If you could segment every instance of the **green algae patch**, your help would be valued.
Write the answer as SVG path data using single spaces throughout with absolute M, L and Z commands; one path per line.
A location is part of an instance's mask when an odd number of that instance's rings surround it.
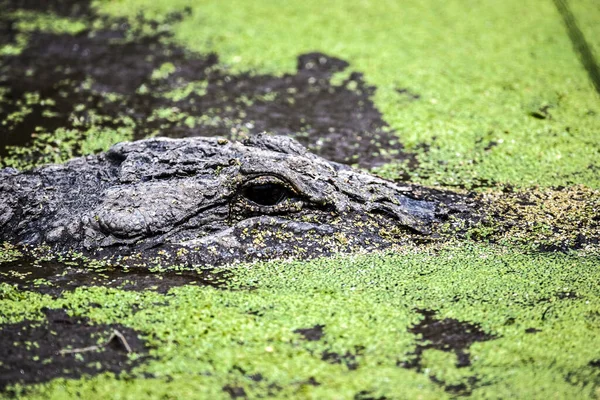
M 1 18 L 9 20 L 13 19 L 18 21 L 13 28 L 20 33 L 16 35 L 14 42 L 6 44 L 0 45 L 0 56 L 13 55 L 19 54 L 27 45 L 29 34 L 36 31 L 57 33 L 61 34 L 63 33 L 73 35 L 80 33 L 86 29 L 85 22 L 75 19 L 61 17 L 51 12 L 40 12 L 25 10 L 18 10 L 5 13 Z
M 54 106 L 45 97 L 36 102 L 27 101 L 40 93 L 16 91 L 3 107 L 9 111 L 2 123 L 12 137 L 8 159 L 2 164 L 16 166 L 26 156 L 28 166 L 105 149 L 112 142 L 152 136 L 226 135 L 236 139 L 264 129 L 277 134 L 292 134 L 305 144 L 316 123 L 322 137 L 354 113 L 361 114 L 350 128 L 341 124 L 350 150 L 341 160 L 320 152 L 328 140 L 316 139 L 309 148 L 331 160 L 368 166 L 383 177 L 451 187 L 489 187 L 507 183 L 521 187 L 583 184 L 597 189 L 600 148 L 596 139 L 600 118 L 600 103 L 570 41 L 559 14 L 551 2 L 542 2 L 535 7 L 514 1 L 456 4 L 380 2 L 376 5 L 358 1 L 333 2 L 324 9 L 314 2 L 287 2 L 285 8 L 262 1 L 240 4 L 205 1 L 189 7 L 188 2 L 96 1 L 88 19 L 60 18 L 22 10 L 10 13 L 18 38 L 6 46 L 17 46 L 19 37 L 31 34 L 31 41 L 21 45 L 28 56 L 42 57 L 52 44 L 77 51 L 45 69 L 35 69 L 32 62 L 17 66 L 4 80 L 15 81 L 55 82 Z M 334 104 L 348 102 L 347 110 L 324 106 L 325 114 L 310 118 L 316 100 L 307 102 L 309 106 L 289 108 L 315 89 L 320 91 L 317 76 L 301 95 L 276 91 L 283 81 L 262 88 L 259 82 L 297 73 L 299 56 L 317 51 L 332 65 L 350 64 L 339 72 L 333 72 L 327 92 L 359 92 L 357 105 L 346 96 L 330 102 Z M 46 150 L 52 136 L 65 139 L 65 131 L 73 131 L 72 120 L 87 123 L 88 113 L 107 114 L 99 134 L 78 134 L 84 146 L 62 140 L 65 150 L 50 142 L 51 160 L 21 154 L 29 144 Z M 574 1 L 572 9 L 593 50 L 597 48 L 596 31 L 597 9 L 590 2 Z M 361 125 L 362 120 L 370 121 L 361 105 L 373 100 L 377 120 Z M 124 55 L 110 64 L 105 61 L 111 53 Z M 126 117 L 135 119 L 135 127 L 119 120 Z M 86 110 L 78 110 L 72 102 L 80 103 Z M 331 126 L 322 125 L 331 118 Z
M 61 17 L 51 12 L 41 12 L 22 10 L 18 10 L 5 15 L 5 18 L 18 20 L 17 26 L 15 28 L 21 31 L 29 32 L 40 31 L 44 32 L 63 33 L 73 35 L 80 33 L 86 29 L 86 23 L 83 21 L 75 19 Z
M 498 182 L 522 186 L 580 184 L 600 188 L 597 159 L 600 153 L 597 134 L 600 123 L 600 100 L 574 50 L 559 13 L 551 1 L 536 2 L 535 6 L 517 1 L 456 3 L 384 1 L 376 3 L 357 1 L 330 1 L 325 8 L 317 1 L 286 2 L 285 6 L 267 1 L 232 3 L 203 1 L 194 5 L 189 16 L 172 26 L 176 41 L 200 53 L 215 51 L 222 62 L 233 71 L 280 74 L 293 72 L 297 55 L 312 51 L 320 51 L 349 61 L 351 70 L 364 73 L 367 82 L 376 86 L 375 104 L 403 143 L 418 154 L 419 167 L 408 170 L 411 180 L 423 183 L 473 187 Z M 188 6 L 189 2 L 121 0 L 94 2 L 101 11 L 133 19 L 141 11 L 154 18 Z M 591 1 L 573 1 L 573 12 L 592 49 L 598 49 L 597 21 L 600 16 L 598 8 Z M 396 177 L 406 174 L 406 165 L 388 165 L 379 171 L 383 176 Z
M 245 265 L 230 269 L 226 288 L 191 286 L 173 287 L 166 295 L 150 291 L 128 291 L 99 287 L 80 288 L 56 298 L 16 290 L 3 283 L 0 307 L 7 311 L 1 322 L 17 323 L 24 318 L 42 318 L 41 308 L 64 309 L 74 317 L 85 317 L 96 324 L 121 324 L 138 332 L 149 349 L 150 358 L 117 379 L 107 373 L 75 379 L 58 378 L 41 384 L 7 387 L 22 398 L 52 398 L 100 396 L 110 398 L 124 397 L 175 398 L 197 394 L 214 398 L 246 397 L 353 398 L 447 398 L 459 395 L 492 398 L 520 397 L 594 398 L 600 389 L 600 352 L 600 265 L 597 252 L 525 253 L 514 248 L 466 243 L 455 247 L 408 249 L 392 253 L 333 257 L 304 262 L 284 261 Z
M 22 254 L 17 248 L 9 243 L 4 242 L 0 248 L 0 263 L 4 263 L 16 260 L 20 258 Z
M 600 219 L 597 214 L 600 209 L 600 192 L 580 185 L 553 189 L 533 187 L 526 190 L 507 187 L 483 191 L 476 196 L 484 213 L 465 221 L 452 216 L 439 227 L 440 234 L 449 238 L 464 237 L 480 241 L 516 245 L 535 250 L 561 250 L 587 248 L 594 249 L 598 246 L 600 235 Z
M 16 146 L 8 148 L 8 155 L 1 160 L 5 166 L 21 169 L 26 169 L 51 163 L 63 163 L 81 154 L 92 154 L 107 150 L 115 143 L 132 139 L 133 135 L 131 127 L 124 126 L 115 128 L 108 128 L 91 125 L 84 126 L 79 129 L 69 129 L 59 128 L 52 132 L 40 132 L 32 135 L 33 141 L 29 146 Z

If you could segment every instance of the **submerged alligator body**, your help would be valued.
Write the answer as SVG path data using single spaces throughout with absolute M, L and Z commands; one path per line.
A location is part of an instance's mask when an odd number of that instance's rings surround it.
M 309 152 L 291 138 L 262 134 L 237 143 L 217 138 L 164 139 L 158 138 L 114 145 L 107 153 L 78 158 L 61 165 L 50 165 L 24 172 L 8 169 L 0 170 L 0 240 L 23 245 L 48 245 L 54 251 L 78 251 L 88 255 L 130 262 L 147 258 L 167 259 L 169 263 L 214 265 L 232 262 L 284 257 L 310 257 L 338 252 L 380 249 L 431 235 L 432 228 L 450 212 L 447 204 L 426 199 L 419 187 L 397 185 L 343 165 L 330 162 Z

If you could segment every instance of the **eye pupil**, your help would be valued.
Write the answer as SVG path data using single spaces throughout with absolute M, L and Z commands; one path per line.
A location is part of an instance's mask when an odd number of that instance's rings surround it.
M 266 183 L 266 184 L 255 185 L 245 188 L 243 194 L 247 199 L 259 205 L 266 206 L 272 206 L 277 204 L 284 200 L 287 196 L 287 188 L 277 184 Z

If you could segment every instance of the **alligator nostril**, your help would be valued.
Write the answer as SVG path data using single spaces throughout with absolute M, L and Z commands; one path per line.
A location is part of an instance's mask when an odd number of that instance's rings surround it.
M 243 191 L 243 196 L 247 199 L 259 205 L 266 206 L 271 206 L 276 205 L 288 198 L 290 193 L 288 189 L 281 185 L 273 183 L 266 183 L 264 184 L 259 184 L 247 187 Z

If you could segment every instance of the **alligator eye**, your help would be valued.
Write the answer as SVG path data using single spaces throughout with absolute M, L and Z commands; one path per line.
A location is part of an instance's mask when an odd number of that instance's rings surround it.
M 260 176 L 256 176 L 243 183 L 230 203 L 230 221 L 238 221 L 256 216 L 271 215 L 283 215 L 301 211 L 304 206 L 304 201 L 300 192 L 289 182 L 283 178 L 271 175 L 264 175 Z
M 276 213 L 282 213 L 300 210 L 303 203 L 296 189 L 288 182 L 280 177 L 269 175 L 264 175 L 255 177 L 245 182 L 240 189 L 238 193 L 238 200 L 235 204 L 241 206 L 244 212 L 263 214 Z
M 277 183 L 265 183 L 261 184 L 257 184 L 249 186 L 243 189 L 243 196 L 248 200 L 261 206 L 273 206 L 278 204 L 290 197 L 291 193 L 289 189 L 282 185 Z

